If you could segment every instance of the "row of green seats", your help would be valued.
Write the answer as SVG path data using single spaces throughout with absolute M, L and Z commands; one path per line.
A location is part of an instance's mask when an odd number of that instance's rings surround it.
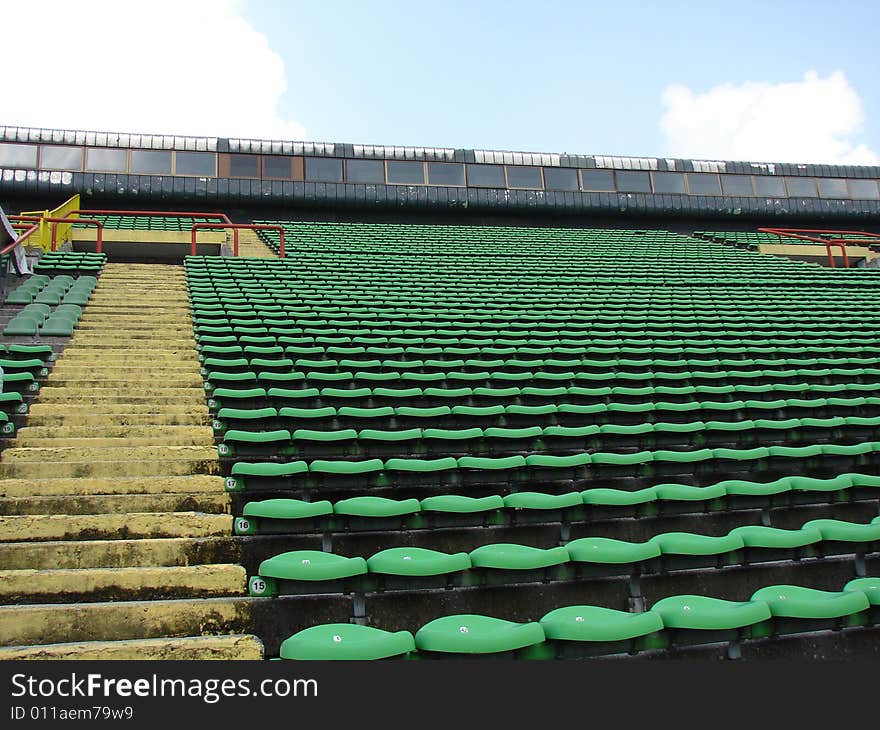
M 850 322 L 832 321 L 828 316 L 804 317 L 803 321 L 778 321 L 769 317 L 761 321 L 749 321 L 745 318 L 727 321 L 722 318 L 704 322 L 693 318 L 629 318 L 625 321 L 537 321 L 506 320 L 496 316 L 486 319 L 471 317 L 471 321 L 435 315 L 429 319 L 416 316 L 412 311 L 381 317 L 381 312 L 373 310 L 362 312 L 345 311 L 341 308 L 317 309 L 309 305 L 295 306 L 272 305 L 257 307 L 249 305 L 217 305 L 217 310 L 198 308 L 193 312 L 192 320 L 195 325 L 237 325 L 272 320 L 272 324 L 295 324 L 301 327 L 332 327 L 349 328 L 352 334 L 361 334 L 365 330 L 379 334 L 436 335 L 440 334 L 482 336 L 581 336 L 586 333 L 607 330 L 617 332 L 623 330 L 650 333 L 654 336 L 682 336 L 682 332 L 694 331 L 699 334 L 708 335 L 726 332 L 753 336 L 782 330 L 815 335 L 834 334 L 842 330 L 854 334 L 864 332 L 865 318 Z M 880 317 L 868 317 L 872 323 Z
M 209 409 L 216 410 L 215 429 L 222 430 L 231 423 L 239 424 L 256 419 L 286 419 L 298 423 L 342 421 L 348 422 L 359 421 L 383 422 L 389 419 L 416 424 L 427 421 L 437 424 L 458 420 L 479 419 L 481 423 L 491 419 L 529 419 L 530 423 L 539 421 L 556 426 L 572 425 L 571 420 L 582 426 L 585 416 L 600 426 L 606 416 L 637 417 L 648 420 L 652 413 L 665 420 L 680 418 L 693 421 L 693 414 L 700 412 L 709 415 L 717 413 L 733 413 L 745 421 L 748 413 L 775 413 L 785 418 L 796 417 L 786 413 L 805 411 L 816 413 L 837 408 L 852 411 L 866 407 L 874 411 L 880 404 L 880 397 L 826 398 L 732 401 L 704 401 L 688 403 L 657 402 L 637 403 L 600 403 L 589 405 L 570 403 L 551 403 L 535 406 L 513 404 L 484 406 L 448 405 L 430 407 L 416 406 L 383 406 L 377 407 L 335 406 L 258 406 L 238 408 L 228 404 L 254 404 L 268 401 L 269 395 L 264 388 L 244 390 L 217 389 L 208 400 Z
M 99 274 L 106 260 L 106 254 L 100 253 L 68 251 L 52 251 L 43 253 L 34 266 L 34 272 L 56 272 L 85 275 Z
M 323 342 L 331 344 L 389 344 L 537 346 L 609 346 L 622 345 L 645 346 L 750 346 L 785 345 L 794 343 L 815 344 L 841 342 L 845 344 L 875 344 L 879 338 L 865 333 L 864 328 L 847 328 L 787 331 L 779 332 L 736 330 L 728 332 L 687 333 L 688 337 L 673 330 L 641 334 L 634 328 L 632 333 L 625 333 L 615 330 L 602 331 L 598 328 L 587 331 L 519 331 L 496 334 L 491 332 L 462 330 L 414 330 L 406 335 L 403 329 L 385 331 L 377 327 L 364 327 L 345 333 L 346 323 L 341 327 L 329 325 L 329 321 L 277 315 L 273 317 L 200 318 L 193 323 L 197 335 L 234 333 L 253 334 L 269 334 L 272 327 L 283 328 L 288 332 L 311 330 L 308 334 L 319 334 L 325 338 Z
M 152 216 L 144 215 L 138 216 L 116 215 L 97 215 L 92 217 L 101 221 L 104 228 L 117 229 L 148 230 L 179 231 L 189 231 L 194 223 L 217 222 L 216 218 L 181 216 Z M 83 228 L 86 224 L 74 224 L 74 228 Z
M 402 455 L 439 456 L 444 452 L 467 450 L 472 455 L 496 455 L 501 453 L 530 454 L 548 451 L 555 453 L 593 449 L 600 450 L 619 439 L 647 449 L 671 443 L 705 447 L 711 433 L 734 434 L 741 445 L 768 442 L 767 431 L 794 444 L 802 440 L 800 433 L 804 429 L 815 439 L 815 429 L 828 430 L 821 438 L 860 438 L 866 429 L 872 437 L 880 427 L 880 417 L 839 416 L 827 418 L 800 418 L 729 421 L 693 421 L 686 423 L 592 424 L 581 426 L 472 427 L 455 429 L 433 428 L 339 430 L 289 429 L 262 430 L 265 421 L 258 424 L 261 430 L 230 429 L 223 432 L 218 454 L 223 457 L 254 456 L 306 456 L 320 445 L 332 452 L 332 456 L 342 458 L 377 455 L 392 446 Z M 846 436 L 851 429 L 855 435 Z
M 554 376 L 572 374 L 578 378 L 590 378 L 595 375 L 622 380 L 707 379 L 728 374 L 732 377 L 769 368 L 779 372 L 794 370 L 803 371 L 804 375 L 834 374 L 837 370 L 867 370 L 880 363 L 880 356 L 867 357 L 775 358 L 716 359 L 622 358 L 593 359 L 581 358 L 520 359 L 414 360 L 335 360 L 335 374 L 367 372 L 408 372 L 420 374 L 484 373 L 488 375 L 496 372 L 531 374 L 541 380 L 545 373 Z M 242 347 L 236 340 L 227 344 L 202 344 L 199 348 L 199 359 L 203 367 L 209 367 L 209 360 L 219 368 L 243 359 L 250 363 L 258 360 L 286 362 L 288 353 L 280 344 L 264 346 L 246 344 Z M 303 336 L 299 344 L 310 345 L 316 340 L 311 336 Z M 325 366 L 329 361 L 320 360 L 323 373 L 332 369 Z M 302 359 L 293 360 L 295 368 Z
M 438 524 L 448 524 L 481 526 L 510 524 L 514 514 L 528 513 L 531 520 L 578 522 L 587 519 L 595 510 L 603 509 L 608 516 L 630 516 L 636 507 L 640 516 L 657 514 L 661 504 L 680 503 L 694 504 L 697 509 L 724 509 L 726 504 L 733 508 L 740 503 L 754 507 L 756 499 L 768 500 L 763 504 L 783 504 L 786 497 L 827 497 L 838 501 L 853 490 L 864 490 L 876 498 L 875 490 L 880 488 L 880 476 L 857 473 L 846 473 L 827 478 L 817 478 L 800 475 L 781 477 L 768 482 L 757 482 L 740 479 L 721 480 L 701 487 L 671 482 L 634 490 L 594 487 L 585 490 L 556 494 L 530 491 L 474 497 L 452 494 L 437 495 L 416 499 L 396 499 L 372 496 L 351 497 L 331 503 L 327 500 L 307 501 L 285 498 L 275 498 L 247 502 L 234 523 L 234 532 L 239 535 L 306 532 L 348 531 L 353 520 L 362 522 L 366 529 L 374 529 L 394 518 L 397 530 L 432 529 Z
M 364 284 L 352 285 L 303 282 L 298 280 L 273 283 L 265 282 L 259 287 L 244 288 L 238 284 L 212 287 L 190 283 L 190 301 L 201 306 L 254 302 L 269 303 L 303 300 L 315 304 L 336 302 L 351 305 L 363 300 L 364 305 L 377 306 L 410 303 L 416 311 L 421 305 L 442 311 L 465 311 L 476 308 L 490 310 L 525 310 L 526 315 L 535 308 L 542 310 L 586 311 L 589 316 L 631 308 L 629 314 L 675 312 L 705 311 L 710 314 L 730 312 L 753 316 L 775 316 L 788 310 L 807 315 L 815 311 L 810 302 L 836 308 L 852 317 L 852 301 L 855 297 L 868 313 L 875 311 L 877 306 L 870 297 L 858 290 L 813 291 L 810 297 L 798 290 L 783 298 L 769 291 L 762 297 L 759 290 L 751 291 L 721 289 L 684 296 L 664 296 L 639 289 L 616 287 L 609 289 L 598 286 L 566 286 L 535 293 L 510 286 L 468 286 L 450 287 L 427 294 L 423 291 L 402 293 L 399 288 Z M 755 310 L 757 303 L 773 307 L 772 315 L 765 310 Z M 471 295 L 468 300 L 462 300 L 458 295 L 464 292 Z
M 468 346 L 460 347 L 380 345 L 298 345 L 299 338 L 285 333 L 292 331 L 284 328 L 275 328 L 267 333 L 249 334 L 243 332 L 197 336 L 198 345 L 248 345 L 265 346 L 286 345 L 285 353 L 299 358 L 309 355 L 321 355 L 325 358 L 314 362 L 335 363 L 334 355 L 354 359 L 358 354 L 367 359 L 383 359 L 403 356 L 418 360 L 428 357 L 458 360 L 467 357 L 473 359 L 482 356 L 492 360 L 506 357 L 513 359 L 533 359 L 542 356 L 557 360 L 561 356 L 576 356 L 592 360 L 603 354 L 609 358 L 641 355 L 655 358 L 674 355 L 686 358 L 704 355 L 713 360 L 727 355 L 741 355 L 746 359 L 777 354 L 783 356 L 868 356 L 880 352 L 880 340 L 868 343 L 845 339 L 832 344 L 808 344 L 796 338 L 786 341 L 792 344 L 731 346 L 725 345 L 701 346 L 646 346 L 624 345 L 560 346 Z
M 740 448 L 705 448 L 689 450 L 645 450 L 632 453 L 598 452 L 585 452 L 568 455 L 534 454 L 528 456 L 486 457 L 469 456 L 428 459 L 402 458 L 351 460 L 299 460 L 287 462 L 235 462 L 226 481 L 227 490 L 238 491 L 261 479 L 287 481 L 294 479 L 307 482 L 329 476 L 347 477 L 349 489 L 358 486 L 350 477 L 367 477 L 378 485 L 391 485 L 402 475 L 442 475 L 444 482 L 460 484 L 469 476 L 486 479 L 491 476 L 500 481 L 519 481 L 531 483 L 542 479 L 548 482 L 584 477 L 587 473 L 600 478 L 604 467 L 644 467 L 648 465 L 687 465 L 692 474 L 723 467 L 724 463 L 739 462 L 744 469 L 761 470 L 761 463 L 774 459 L 808 460 L 826 456 L 873 460 L 880 449 L 880 442 L 869 441 L 852 445 L 826 444 Z
M 53 311 L 48 304 L 36 303 L 27 305 L 23 310 L 10 320 L 3 332 L 5 336 L 21 335 L 30 336 L 54 336 L 69 337 L 82 316 L 82 310 L 79 305 L 71 303 L 59 304 Z
M 877 378 L 880 374 L 880 368 L 873 367 L 845 368 L 794 368 L 709 370 L 653 371 L 638 372 L 606 370 L 598 371 L 580 371 L 480 370 L 468 371 L 447 367 L 423 373 L 415 369 L 399 370 L 375 370 L 367 368 L 355 370 L 299 370 L 293 359 L 284 357 L 266 357 L 263 353 L 246 357 L 205 357 L 201 370 L 203 377 L 213 373 L 225 373 L 232 374 L 246 372 L 259 373 L 267 371 L 285 372 L 291 376 L 290 380 L 318 383 L 336 383 L 365 384 L 379 382 L 428 383 L 460 382 L 487 387 L 499 383 L 538 383 L 546 381 L 562 386 L 570 387 L 581 383 L 615 383 L 619 381 L 633 381 L 647 384 L 671 381 L 687 385 L 707 380 L 722 385 L 731 380 L 842 379 L 853 380 Z M 227 349 L 242 351 L 239 346 Z M 450 361 L 439 361 L 445 366 Z M 261 349 L 283 349 L 278 347 Z
M 822 542 L 848 543 L 845 548 L 849 553 L 857 543 L 861 552 L 868 552 L 880 539 L 880 521 L 880 516 L 867 524 L 828 519 L 810 520 L 797 529 L 783 529 L 759 525 L 739 526 L 724 535 L 714 536 L 685 532 L 659 533 L 642 544 L 604 537 L 584 537 L 550 549 L 510 543 L 486 544 L 468 552 L 450 553 L 410 546 L 385 549 L 369 557 L 346 557 L 332 553 L 310 550 L 289 551 L 260 562 L 257 575 L 251 577 L 248 587 L 252 596 L 272 596 L 292 594 L 338 592 L 343 581 L 343 592 L 367 593 L 379 590 L 403 590 L 424 588 L 418 581 L 399 580 L 389 583 L 382 578 L 426 578 L 443 576 L 446 588 L 492 584 L 579 579 L 573 568 L 578 564 L 603 565 L 641 565 L 645 572 L 657 572 L 645 565 L 660 558 L 684 556 L 723 558 L 730 564 L 766 561 L 759 551 L 769 549 L 776 560 L 779 552 L 813 547 Z M 696 561 L 682 563 L 692 568 Z M 749 558 L 740 555 L 747 550 Z
M 623 397 L 638 399 L 639 404 L 651 403 L 655 397 L 662 399 L 676 399 L 685 404 L 700 404 L 703 396 L 728 395 L 728 402 L 737 402 L 741 396 L 793 394 L 815 397 L 833 395 L 870 394 L 878 391 L 880 384 L 848 382 L 835 384 L 811 383 L 781 383 L 669 386 L 602 386 L 594 387 L 574 386 L 542 387 L 538 386 L 476 387 L 381 387 L 281 387 L 304 384 L 304 373 L 287 374 L 266 371 L 262 372 L 223 373 L 209 372 L 205 389 L 216 399 L 235 397 L 229 390 L 241 390 L 240 397 L 250 400 L 260 394 L 252 394 L 258 383 L 277 384 L 265 390 L 265 398 L 277 405 L 319 401 L 323 405 L 332 405 L 333 401 L 354 402 L 370 407 L 396 404 L 403 401 L 412 406 L 430 406 L 461 401 L 468 405 L 489 405 L 501 402 L 506 404 L 539 405 L 544 403 L 609 404 Z
M 489 616 L 466 614 L 445 616 L 430 621 L 413 634 L 407 631 L 389 632 L 370 626 L 343 623 L 318 625 L 300 631 L 282 642 L 279 658 L 290 660 L 375 660 L 395 657 L 406 658 L 415 652 L 426 657 L 479 655 L 502 656 L 516 653 L 523 658 L 545 658 L 574 656 L 581 652 L 619 653 L 667 648 L 688 633 L 687 641 L 700 641 L 699 634 L 707 634 L 705 641 L 718 641 L 718 631 L 734 631 L 732 638 L 773 636 L 791 620 L 791 631 L 803 630 L 817 620 L 846 619 L 846 624 L 855 625 L 874 621 L 867 614 L 880 604 L 880 578 L 856 578 L 846 583 L 841 591 L 825 591 L 797 585 L 771 585 L 756 590 L 747 601 L 740 602 L 699 595 L 674 595 L 655 602 L 647 612 L 633 613 L 592 605 L 570 605 L 550 611 L 536 622 L 520 623 Z

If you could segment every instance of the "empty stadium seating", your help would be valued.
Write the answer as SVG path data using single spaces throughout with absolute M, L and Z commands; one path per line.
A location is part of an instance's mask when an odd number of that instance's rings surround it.
M 877 576 L 880 343 L 871 326 L 880 313 L 871 296 L 880 281 L 870 270 L 834 270 L 662 231 L 285 222 L 285 260 L 189 257 L 185 264 L 194 331 L 222 469 L 232 496 L 236 532 L 244 541 L 251 596 L 274 618 L 262 637 L 269 657 L 306 658 L 472 655 L 546 657 L 675 653 L 680 645 L 723 646 L 723 656 L 740 656 L 742 639 L 767 642 L 790 631 L 873 631 L 874 605 L 859 587 L 838 599 L 824 594 Z M 777 604 L 788 599 L 806 608 L 788 617 Z M 277 251 L 277 233 L 260 234 Z

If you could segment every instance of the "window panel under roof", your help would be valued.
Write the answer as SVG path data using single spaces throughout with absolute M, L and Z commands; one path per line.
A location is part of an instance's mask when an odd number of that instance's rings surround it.
M 543 186 L 543 182 L 540 168 L 532 166 L 509 166 L 506 168 L 507 180 L 507 186 L 511 188 L 541 189 Z
M 669 172 L 653 172 L 652 174 L 654 193 L 661 194 L 686 194 L 685 178 L 683 173 Z
M 640 193 L 652 193 L 650 177 L 649 172 L 637 171 L 617 170 L 615 174 L 617 182 L 617 189 L 619 192 Z
M 615 191 L 614 177 L 611 170 L 597 169 L 581 169 L 580 173 L 582 186 L 582 189 L 586 191 Z
M 503 188 L 506 186 L 504 173 L 504 168 L 500 165 L 467 164 L 467 181 L 469 186 L 474 187 L 488 187 Z

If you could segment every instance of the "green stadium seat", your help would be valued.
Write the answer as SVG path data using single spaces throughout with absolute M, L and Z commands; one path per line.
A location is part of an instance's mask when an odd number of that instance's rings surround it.
M 279 653 L 281 660 L 316 660 L 320 661 L 335 660 L 375 660 L 409 656 L 415 649 L 415 642 L 412 634 L 406 631 L 390 632 L 373 627 L 354 624 L 325 624 L 307 628 L 289 637 L 282 642 Z
M 460 658 L 471 655 L 508 655 L 519 650 L 541 644 L 545 638 L 542 627 L 538 622 L 518 623 L 488 616 L 465 614 L 446 616 L 436 619 L 422 626 L 415 635 L 416 646 L 420 653 L 429 653 L 433 655 L 450 655 L 454 658 Z

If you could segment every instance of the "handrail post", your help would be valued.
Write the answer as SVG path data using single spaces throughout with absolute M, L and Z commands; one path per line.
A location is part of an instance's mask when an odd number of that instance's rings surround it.
M 284 232 L 283 227 L 278 227 L 279 235 L 279 255 L 281 259 L 285 259 L 285 245 Z

